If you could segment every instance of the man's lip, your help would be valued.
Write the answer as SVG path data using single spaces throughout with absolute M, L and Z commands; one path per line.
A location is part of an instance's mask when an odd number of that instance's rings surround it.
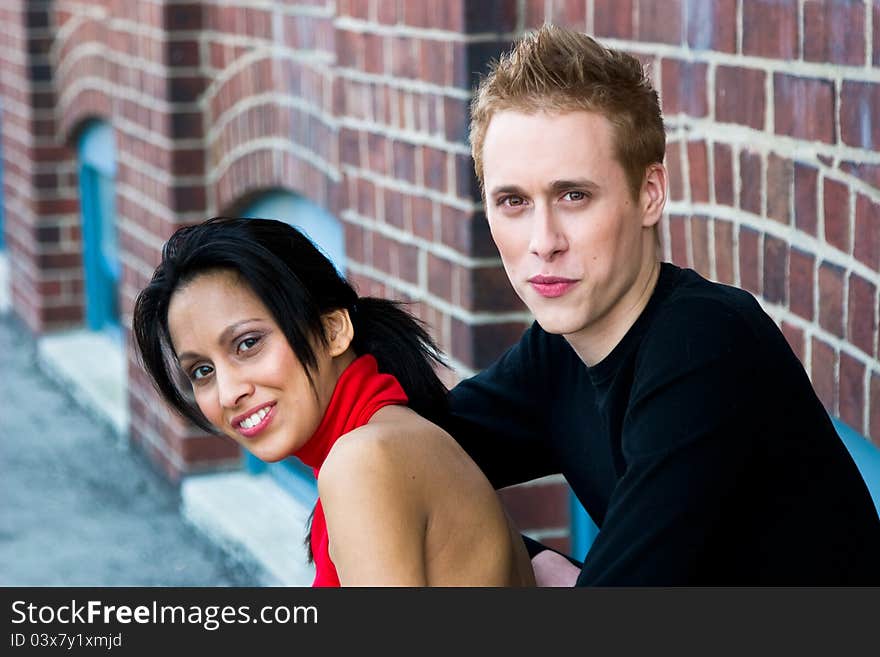
M 572 283 L 577 282 L 577 279 L 572 279 L 564 277 L 554 276 L 537 275 L 528 279 L 528 282 L 537 285 L 546 285 Z
M 270 408 L 274 406 L 276 402 L 272 402 L 264 403 L 251 408 L 251 409 L 241 414 L 234 417 L 230 422 L 234 428 L 239 429 L 241 422 L 263 408 Z

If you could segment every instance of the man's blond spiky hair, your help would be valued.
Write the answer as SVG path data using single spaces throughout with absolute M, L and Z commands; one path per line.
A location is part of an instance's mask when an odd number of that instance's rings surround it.
M 583 110 L 599 113 L 609 120 L 614 130 L 616 155 L 625 172 L 634 198 L 638 197 L 647 166 L 662 162 L 665 154 L 665 132 L 657 94 L 638 60 L 625 52 L 606 48 L 585 34 L 552 25 L 545 26 L 517 41 L 511 50 L 490 66 L 489 74 L 480 82 L 471 103 L 470 141 L 477 177 L 483 186 L 483 144 L 489 123 L 496 112 L 510 110 L 532 113 L 543 111 L 553 113 Z

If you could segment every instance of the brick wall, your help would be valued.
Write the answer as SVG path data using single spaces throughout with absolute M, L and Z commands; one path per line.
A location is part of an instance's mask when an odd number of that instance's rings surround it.
M 474 78 L 517 35 L 548 20 L 583 30 L 638 56 L 650 69 L 662 96 L 669 136 L 670 201 L 662 229 L 665 257 L 717 280 L 742 286 L 757 294 L 801 357 L 829 411 L 880 444 L 880 366 L 878 362 L 878 292 L 880 284 L 880 3 L 874 1 L 750 0 L 450 0 L 444 3 L 390 0 L 330 0 L 273 2 L 16 0 L 0 8 L 0 58 L 2 69 L 5 228 L 12 269 L 14 308 L 37 333 L 82 321 L 82 276 L 74 149 L 78 129 L 89 117 L 105 118 L 115 129 L 119 166 L 117 202 L 123 263 L 122 322 L 129 323 L 133 301 L 158 261 L 161 244 L 176 227 L 216 214 L 235 213 L 261 191 L 284 187 L 326 208 L 344 223 L 350 274 L 362 293 L 416 300 L 415 310 L 430 323 L 455 369 L 447 383 L 484 367 L 521 333 L 529 316 L 509 287 L 482 214 L 467 143 L 467 107 Z M 199 434 L 162 408 L 130 354 L 131 435 L 173 480 L 196 470 L 234 465 L 238 454 L 229 443 Z M 566 487 L 559 478 L 503 493 L 525 528 L 561 548 L 567 545 Z
M 50 0 L 35 0 L 31 2 L 3 3 L 0 12 L 0 89 L 3 114 L 2 150 L 4 159 L 3 197 L 5 211 L 4 228 L 10 267 L 12 304 L 17 313 L 31 329 L 37 332 L 83 322 L 82 290 L 83 286 L 76 169 L 70 144 L 58 135 L 56 72 L 51 65 L 51 51 L 54 41 Z

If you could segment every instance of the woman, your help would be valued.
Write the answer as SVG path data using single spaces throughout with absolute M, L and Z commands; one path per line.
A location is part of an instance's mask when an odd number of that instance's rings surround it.
M 497 586 L 534 584 L 533 574 L 521 538 L 511 526 L 491 485 L 449 434 L 430 421 L 445 410 L 446 391 L 432 367 L 441 361 L 436 347 L 419 322 L 391 301 L 361 297 L 307 238 L 289 225 L 271 220 L 218 218 L 177 231 L 164 247 L 162 261 L 135 303 L 133 331 L 144 366 L 167 403 L 200 427 L 228 436 L 262 460 L 272 462 L 294 455 L 315 470 L 319 493 L 309 537 L 316 568 L 315 586 L 364 585 L 466 585 Z

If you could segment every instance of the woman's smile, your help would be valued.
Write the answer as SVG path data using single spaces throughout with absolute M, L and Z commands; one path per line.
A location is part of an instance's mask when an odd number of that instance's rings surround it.
M 233 428 L 247 438 L 252 438 L 256 436 L 266 429 L 274 418 L 276 411 L 276 402 L 270 402 L 245 413 L 237 416 L 231 421 Z

